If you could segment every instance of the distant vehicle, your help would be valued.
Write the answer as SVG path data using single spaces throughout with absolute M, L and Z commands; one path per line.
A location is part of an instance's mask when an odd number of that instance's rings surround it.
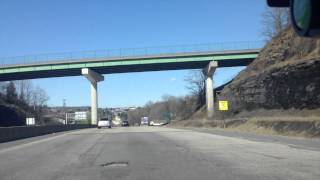
M 160 122 L 156 122 L 155 121 L 154 126 L 161 126 L 165 123 Z
M 147 117 L 142 117 L 141 120 L 140 126 L 141 124 L 141 126 L 145 125 L 148 126 L 149 124 L 149 118 Z
M 149 125 L 152 126 L 154 126 L 154 121 L 150 121 Z
M 160 121 L 150 121 L 150 126 L 162 126 L 168 124 L 168 121 L 164 121 L 158 120 Z
M 111 121 L 106 118 L 103 118 L 99 120 L 98 125 L 98 129 L 105 127 L 111 128 Z
M 129 122 L 127 121 L 122 121 L 122 122 L 121 126 L 124 127 L 129 127 Z

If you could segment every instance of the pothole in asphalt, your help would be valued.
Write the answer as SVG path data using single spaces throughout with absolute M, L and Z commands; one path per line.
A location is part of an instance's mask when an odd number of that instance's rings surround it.
M 129 162 L 124 161 L 121 161 L 117 162 L 110 162 L 102 164 L 100 166 L 109 168 L 116 167 L 127 167 L 129 164 Z

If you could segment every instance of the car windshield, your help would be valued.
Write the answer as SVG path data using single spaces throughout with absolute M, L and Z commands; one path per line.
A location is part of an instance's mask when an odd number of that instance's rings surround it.
M 126 0 L 0 0 L 0 180 L 204 180 L 320 180 L 320 75 L 319 0 Z

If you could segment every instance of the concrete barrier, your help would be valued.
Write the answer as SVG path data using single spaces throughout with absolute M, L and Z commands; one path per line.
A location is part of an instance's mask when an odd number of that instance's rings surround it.
M 11 127 L 6 127 L 0 128 L 0 143 L 20 139 L 37 136 L 59 132 L 72 130 L 79 129 L 90 128 L 94 126 L 88 125 L 49 125 L 47 126 L 31 126 Z

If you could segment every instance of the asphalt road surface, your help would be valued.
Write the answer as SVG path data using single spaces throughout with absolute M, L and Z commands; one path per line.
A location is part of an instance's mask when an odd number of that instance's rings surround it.
M 176 129 L 160 127 L 128 127 L 130 128 L 97 129 L 88 129 L 28 139 L 0 144 L 0 180 L 98 180 L 102 179 L 151 180 L 155 179 L 164 180 L 216 180 L 238 180 L 257 180 L 261 179 L 270 180 L 282 179 L 295 180 L 307 179 L 314 180 L 320 179 L 320 149 L 315 146 L 305 147 L 298 143 L 295 147 L 294 142 L 270 141 L 238 137 L 221 133 L 195 131 L 188 129 Z M 320 141 L 309 141 L 314 145 Z M 303 139 L 298 141 L 308 141 Z

